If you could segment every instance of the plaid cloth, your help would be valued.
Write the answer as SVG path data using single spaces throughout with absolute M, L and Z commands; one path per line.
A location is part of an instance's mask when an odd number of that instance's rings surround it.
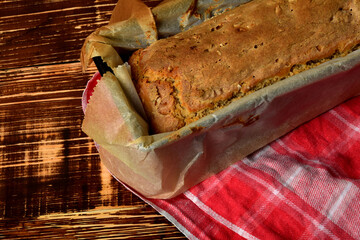
M 360 97 L 355 97 L 314 119 L 261 149 L 246 158 L 242 159 L 225 170 L 195 186 L 183 194 L 168 200 L 161 200 L 141 198 L 148 203 L 177 227 L 188 239 L 360 239 L 360 103 Z M 91 96 L 92 85 L 88 86 Z M 99 78 L 98 73 L 94 78 Z
M 360 97 L 356 97 L 340 105 L 311 121 L 299 127 L 285 136 L 275 141 L 216 175 L 202 182 L 183 194 L 170 200 L 154 200 L 144 199 L 171 222 L 190 239 L 360 239 Z

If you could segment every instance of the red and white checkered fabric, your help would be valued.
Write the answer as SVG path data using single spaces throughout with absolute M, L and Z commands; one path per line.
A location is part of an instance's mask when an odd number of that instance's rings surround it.
M 183 194 L 170 200 L 154 200 L 144 199 L 169 220 L 189 239 L 360 239 L 360 96 L 348 101 L 307 123 L 244 159 L 240 159 L 237 163 L 218 174 L 204 181 Z
M 242 159 L 225 170 L 195 186 L 183 194 L 170 200 L 143 199 L 169 220 L 190 239 L 360 239 L 360 96 L 351 99 L 303 125 L 244 159 Z M 100 75 L 96 74 L 85 90 L 84 96 L 90 95 Z M 83 98 L 83 107 L 88 99 Z

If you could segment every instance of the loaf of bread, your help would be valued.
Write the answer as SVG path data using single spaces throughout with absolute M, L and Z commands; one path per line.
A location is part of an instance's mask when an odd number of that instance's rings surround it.
M 141 49 L 135 52 L 129 60 L 132 71 L 132 76 L 150 122 L 153 132 L 158 133 L 176 130 L 227 105 L 231 102 L 245 95 L 332 58 L 347 54 L 360 44 L 360 0 L 254 0 L 249 2 L 203 23 L 189 30 L 168 38 L 159 40 L 145 49 Z

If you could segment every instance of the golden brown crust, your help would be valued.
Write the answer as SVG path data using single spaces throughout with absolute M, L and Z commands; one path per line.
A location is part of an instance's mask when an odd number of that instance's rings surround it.
M 154 75 L 157 75 L 158 80 L 152 81 L 148 78 L 141 76 L 142 68 L 140 56 L 143 50 L 141 49 L 136 51 L 129 60 L 129 63 L 132 67 L 132 76 L 135 82 L 139 96 L 142 101 L 151 124 L 151 130 L 155 133 L 172 131 L 181 127 L 184 125 L 183 121 L 176 113 L 176 104 L 174 96 L 174 89 L 171 82 L 164 80 L 171 75 L 165 72 L 161 80 L 161 72 L 154 72 Z
M 133 76 L 136 80 L 139 93 L 156 132 L 163 132 L 175 130 L 215 110 L 237 96 L 243 96 L 253 89 L 263 85 L 264 80 L 271 81 L 287 76 L 294 65 L 306 64 L 307 62 L 326 58 L 337 52 L 344 53 L 360 42 L 360 0 L 254 0 L 235 9 L 223 14 L 187 31 L 166 39 L 159 40 L 147 48 L 136 52 L 129 62 L 132 67 Z

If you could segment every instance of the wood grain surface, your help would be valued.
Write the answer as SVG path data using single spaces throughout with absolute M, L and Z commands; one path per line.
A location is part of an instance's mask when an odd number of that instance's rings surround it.
M 81 96 L 86 83 L 96 70 L 93 66 L 87 73 L 82 73 L 79 61 L 80 48 L 86 36 L 100 26 L 106 24 L 109 19 L 116 0 L 32 0 L 0 0 L 0 193 L 0 239 L 167 239 L 183 239 L 184 237 L 174 226 L 152 208 L 126 189 L 113 178 L 101 163 L 93 142 L 81 130 L 83 115 L 81 107 Z M 143 1 L 150 6 L 155 6 L 159 0 Z

